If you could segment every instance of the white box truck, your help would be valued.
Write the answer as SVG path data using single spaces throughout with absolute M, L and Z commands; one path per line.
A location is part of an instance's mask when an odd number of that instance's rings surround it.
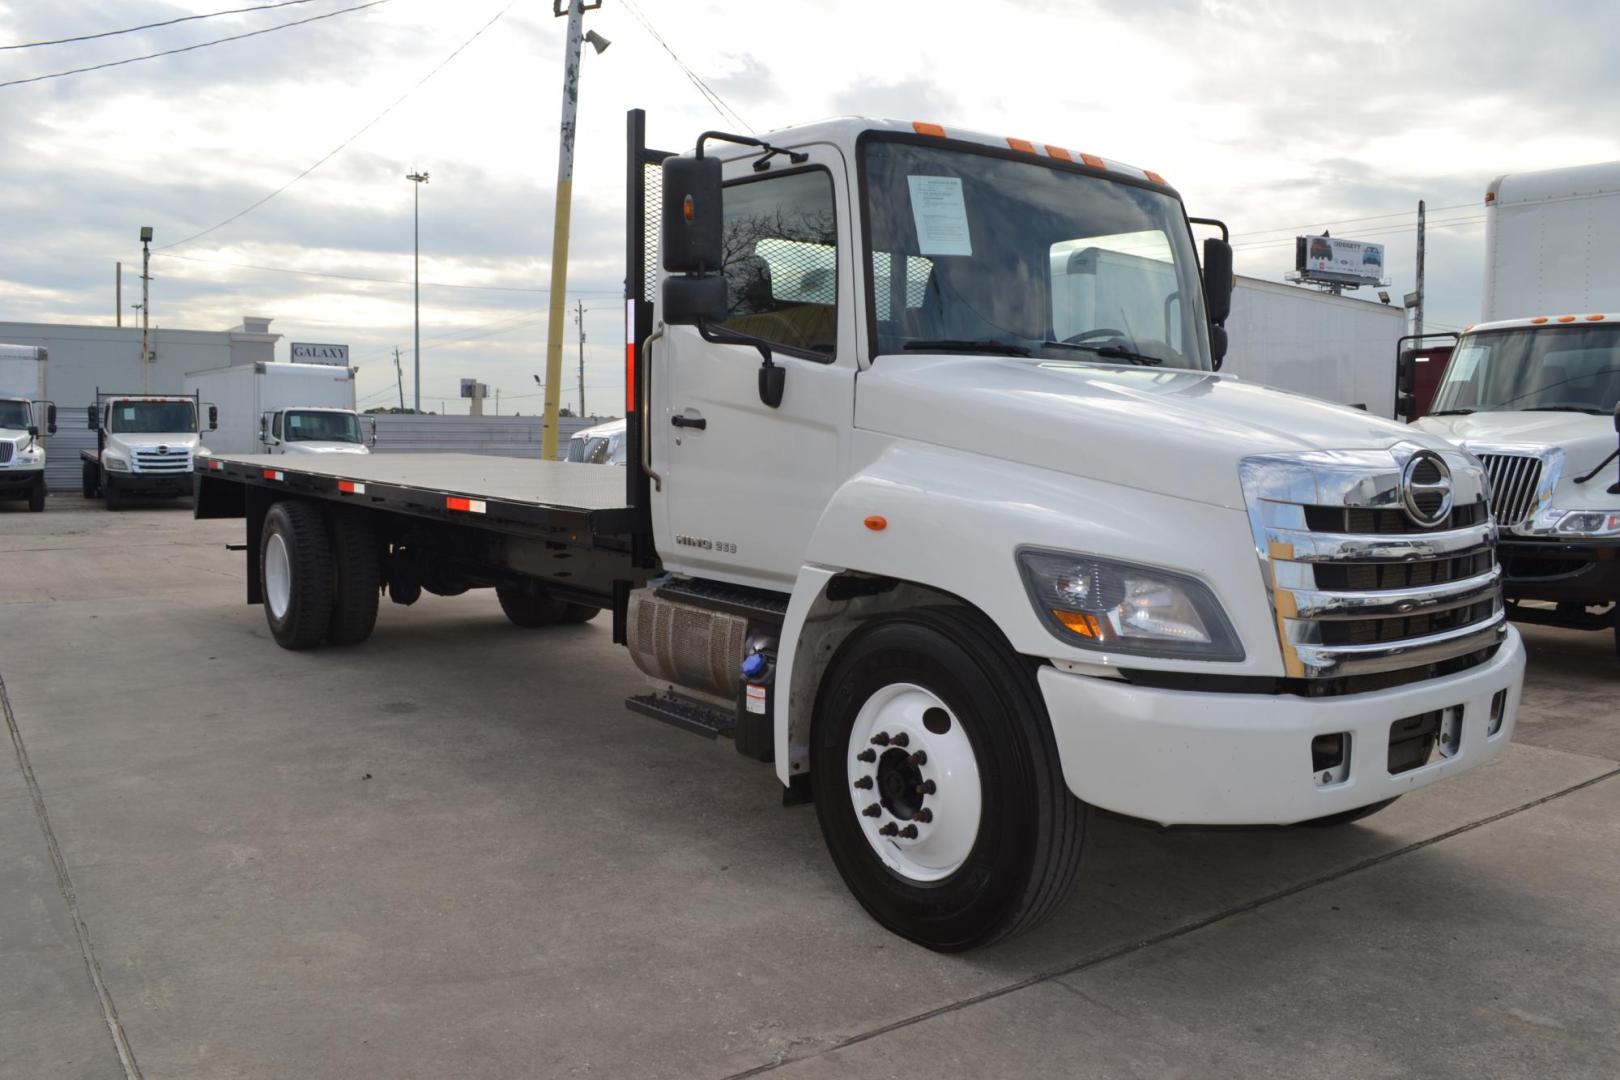
M 1405 326 L 1404 310 L 1399 307 L 1324 291 L 1239 276 L 1234 285 L 1231 314 L 1226 323 L 1230 351 L 1222 371 L 1259 384 L 1357 407 L 1382 417 L 1395 417 L 1395 368 L 1392 361 Z
M 0 344 L 0 499 L 26 499 L 30 511 L 41 512 L 45 509 L 47 492 L 45 469 L 47 450 L 45 438 L 56 432 L 56 406 L 47 400 L 47 349 L 37 346 Z
M 366 427 L 355 410 L 354 370 L 349 367 L 306 363 L 260 362 L 187 373 L 186 391 L 217 404 L 220 426 L 205 437 L 205 453 L 325 454 L 330 453 L 367 454 L 374 439 L 374 421 Z
M 1620 651 L 1620 481 L 1615 466 L 1620 418 L 1620 161 L 1611 163 L 1497 177 L 1485 195 L 1486 249 L 1483 321 L 1465 330 L 1451 354 L 1429 414 L 1414 426 L 1455 441 L 1476 455 L 1489 472 L 1510 616 L 1521 621 L 1612 632 Z
M 1504 620 L 1482 467 L 1453 444 L 1389 420 L 1218 374 L 1231 291 L 1231 246 L 1205 239 L 1202 274 L 1183 202 L 1159 174 L 1051 145 L 921 123 L 843 118 L 757 137 L 706 132 L 684 156 L 646 149 L 640 111 L 630 114 L 626 289 L 627 467 L 442 454 L 349 456 L 213 455 L 198 482 L 198 517 L 245 517 L 247 592 L 283 648 L 353 645 L 372 634 L 381 586 L 397 602 L 491 586 L 513 624 L 541 628 L 612 612 L 613 636 L 654 685 L 628 707 L 773 764 L 789 802 L 813 801 L 833 861 L 856 897 L 880 924 L 934 949 L 961 950 L 1028 929 L 1057 909 L 1079 873 L 1090 805 L 1163 823 L 1342 823 L 1498 757 L 1511 739 L 1525 662 L 1519 635 Z M 1090 284 L 1107 306 L 1054 310 L 1067 273 L 1109 274 Z M 1148 273 L 1084 251 L 1118 252 L 1134 236 L 1164 264 Z

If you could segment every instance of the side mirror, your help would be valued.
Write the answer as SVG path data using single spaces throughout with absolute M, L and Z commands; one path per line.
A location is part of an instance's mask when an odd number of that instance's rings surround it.
M 209 426 L 210 430 L 217 430 L 218 426 L 218 410 L 216 405 L 211 404 L 208 406 Z
M 37 425 L 29 425 L 26 430 L 27 434 L 32 438 L 38 439 L 39 435 L 39 429 Z
M 1216 326 L 1223 325 L 1230 314 L 1233 289 L 1233 250 L 1228 242 L 1217 237 L 1205 238 L 1203 258 L 1205 299 L 1210 323 Z
M 1400 394 L 1410 397 L 1415 394 L 1417 353 L 1408 349 L 1399 354 L 1397 363 L 1396 382 L 1397 390 Z
M 47 433 L 51 435 L 56 434 L 58 428 L 57 421 L 57 408 L 55 404 L 49 404 L 47 407 Z
M 667 159 L 662 166 L 663 195 L 661 245 L 664 269 L 671 275 L 663 284 L 661 317 L 669 325 L 691 325 L 706 321 L 722 321 L 728 312 L 728 298 L 722 270 L 723 195 L 721 162 L 718 158 L 684 156 Z
M 98 415 L 98 407 L 93 405 L 87 407 L 87 425 L 89 430 L 99 430 Z
M 1213 369 L 1218 371 L 1222 368 L 1229 343 L 1227 331 L 1223 326 L 1215 325 L 1210 327 L 1210 340 L 1212 363 Z

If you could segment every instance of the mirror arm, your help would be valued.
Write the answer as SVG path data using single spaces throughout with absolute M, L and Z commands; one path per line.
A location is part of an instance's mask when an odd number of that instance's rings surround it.
M 1190 224 L 1206 225 L 1219 228 L 1223 242 L 1230 243 L 1230 235 L 1227 225 L 1222 221 L 1218 219 L 1199 217 L 1190 217 L 1187 219 Z
M 808 160 L 808 154 L 800 151 L 792 151 L 777 147 L 759 138 L 711 130 L 703 133 L 697 141 L 695 155 L 698 159 L 704 156 L 704 143 L 708 140 L 727 142 L 739 145 L 759 147 L 767 152 L 753 164 L 754 169 L 759 172 L 766 168 L 771 157 L 785 153 L 792 164 L 800 164 Z
M 700 319 L 695 323 L 700 336 L 706 342 L 718 344 L 731 344 L 751 346 L 758 350 L 763 360 L 759 374 L 759 392 L 762 403 L 774 409 L 780 406 L 785 386 L 785 369 L 775 364 L 770 344 L 763 339 L 724 327 L 715 328 L 707 319 Z

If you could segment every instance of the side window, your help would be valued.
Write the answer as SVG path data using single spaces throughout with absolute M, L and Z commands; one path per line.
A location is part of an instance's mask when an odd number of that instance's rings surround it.
M 273 436 L 278 439 L 282 438 L 283 432 L 283 414 L 279 411 L 272 414 L 272 423 L 271 428 Z
M 726 326 L 788 348 L 827 359 L 835 354 L 837 329 L 837 237 L 831 177 L 823 170 L 810 170 L 733 184 L 725 189 L 723 271 L 727 282 L 729 310 Z

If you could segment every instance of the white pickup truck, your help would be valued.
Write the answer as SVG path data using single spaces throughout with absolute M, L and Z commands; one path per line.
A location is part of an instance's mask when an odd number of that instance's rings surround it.
M 926 124 L 844 119 L 752 137 L 706 133 L 684 157 L 645 148 L 638 111 L 630 115 L 625 469 L 447 455 L 294 458 L 214 455 L 199 481 L 198 517 L 246 517 L 248 591 L 284 648 L 358 643 L 373 631 L 380 585 L 397 601 L 493 586 L 510 621 L 529 628 L 612 614 L 613 634 L 654 685 L 629 707 L 773 763 L 790 802 L 814 800 L 831 857 L 856 897 L 882 925 L 937 950 L 966 949 L 1031 927 L 1056 909 L 1079 873 L 1090 805 L 1167 824 L 1343 822 L 1498 757 L 1511 739 L 1525 658 L 1518 634 L 1505 622 L 1483 472 L 1473 458 L 1441 439 L 1356 410 L 1259 388 L 1218 374 L 1232 281 L 1230 246 L 1208 237 L 1201 276 L 1190 217 L 1160 175 L 1070 149 Z M 1053 280 L 1112 269 L 1128 276 L 1106 282 Z M 1091 251 L 1124 251 L 1159 264 L 1094 257 Z
M 82 450 L 82 490 L 85 498 L 103 497 L 108 511 L 121 510 L 127 498 L 175 497 L 191 495 L 200 441 L 199 422 L 203 406 L 196 396 L 133 394 L 107 394 L 97 389 L 97 403 L 87 408 L 88 427 L 97 432 L 97 448 Z M 210 427 L 217 427 L 217 410 L 208 405 Z

